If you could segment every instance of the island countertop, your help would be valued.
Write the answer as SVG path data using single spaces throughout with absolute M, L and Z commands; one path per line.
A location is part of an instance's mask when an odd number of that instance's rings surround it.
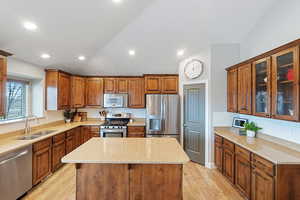
M 62 163 L 88 163 L 123 164 L 183 164 L 189 161 L 188 157 L 176 139 L 172 138 L 92 138 L 87 142 L 76 149 L 62 158 Z

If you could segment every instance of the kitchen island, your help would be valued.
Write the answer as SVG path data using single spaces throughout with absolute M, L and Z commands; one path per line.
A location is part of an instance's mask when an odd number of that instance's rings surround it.
M 63 163 L 76 163 L 76 200 L 92 200 L 96 199 L 107 200 L 154 200 L 182 200 L 182 181 L 183 171 L 182 173 L 183 164 L 189 161 L 189 159 L 176 139 L 168 138 L 93 138 L 61 159 Z

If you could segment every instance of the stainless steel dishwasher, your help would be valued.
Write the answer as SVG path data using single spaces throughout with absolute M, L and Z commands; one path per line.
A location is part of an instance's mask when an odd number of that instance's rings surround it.
M 13 152 L 0 156 L 0 192 L 1 200 L 14 200 L 18 198 L 31 189 L 32 185 L 32 145 L 19 149 Z

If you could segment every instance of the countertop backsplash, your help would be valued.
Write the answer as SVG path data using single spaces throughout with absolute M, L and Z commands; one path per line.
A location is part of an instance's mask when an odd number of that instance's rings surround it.
M 105 110 L 109 112 L 110 113 L 115 113 L 113 114 L 120 113 L 131 113 L 132 116 L 130 117 L 135 118 L 145 118 L 146 116 L 146 109 L 139 109 L 121 108 L 106 108 L 98 109 L 94 108 L 91 108 L 87 109 L 80 109 L 77 111 L 83 112 L 87 112 L 88 114 L 88 118 L 100 118 L 99 111 Z

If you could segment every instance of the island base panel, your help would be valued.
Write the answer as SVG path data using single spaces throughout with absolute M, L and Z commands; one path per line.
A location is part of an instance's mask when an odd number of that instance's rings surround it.
M 77 164 L 76 169 L 77 169 L 76 178 L 76 200 L 94 200 L 98 199 L 105 200 L 151 200 L 155 199 L 160 200 L 182 200 L 182 164 Z

